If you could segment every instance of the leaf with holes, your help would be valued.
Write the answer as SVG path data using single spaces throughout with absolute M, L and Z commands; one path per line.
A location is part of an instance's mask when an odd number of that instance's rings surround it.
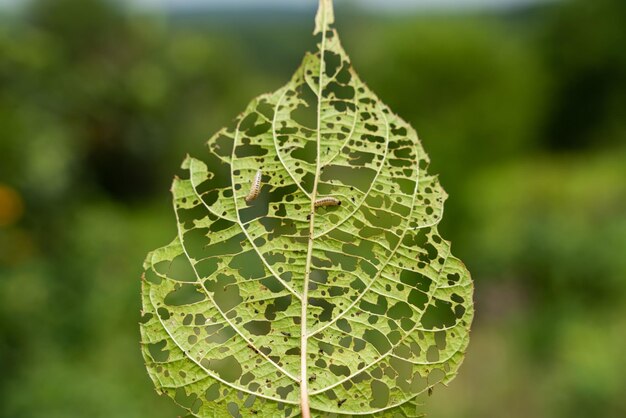
M 427 173 L 428 159 L 413 129 L 391 111 L 358 79 L 332 25 L 334 18 L 331 0 L 321 0 L 316 22 L 317 52 L 307 55 L 290 82 L 278 91 L 255 99 L 232 125 L 212 137 L 203 156 L 185 159 L 183 177 L 175 179 L 172 189 L 178 232 L 171 244 L 150 253 L 146 259 L 143 286 L 142 348 L 149 373 L 159 392 L 169 395 L 196 417 L 209 417 L 420 416 L 420 402 L 438 384 L 447 384 L 456 374 L 466 350 L 473 313 L 471 279 L 464 265 L 450 253 L 450 244 L 436 232 L 446 196 L 436 177 Z

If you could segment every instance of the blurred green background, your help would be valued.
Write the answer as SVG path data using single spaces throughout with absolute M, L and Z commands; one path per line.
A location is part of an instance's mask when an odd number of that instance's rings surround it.
M 355 3 L 337 2 L 338 26 L 357 71 L 382 100 L 416 127 L 449 196 L 442 228 L 457 255 L 467 263 L 475 279 L 477 312 L 466 362 L 449 389 L 435 391 L 427 411 L 432 418 L 626 417 L 626 2 L 622 0 L 571 0 L 511 9 L 466 11 L 454 10 L 392 14 L 365 12 Z M 139 352 L 140 273 L 146 252 L 170 241 L 175 227 L 168 190 L 184 154 L 198 152 L 211 134 L 232 119 L 256 95 L 277 89 L 288 80 L 306 51 L 315 47 L 311 36 L 313 11 L 275 9 L 192 11 L 169 13 L 132 11 L 105 0 L 34 0 L 21 9 L 3 9 L 0 20 L 0 416 L 13 418 L 118 417 L 174 417 L 181 413 L 168 399 L 156 397 Z

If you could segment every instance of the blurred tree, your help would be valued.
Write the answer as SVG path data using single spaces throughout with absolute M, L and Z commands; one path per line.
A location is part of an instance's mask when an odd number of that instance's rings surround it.
M 126 17 L 110 2 L 99 0 L 43 0 L 33 3 L 28 17 L 32 28 L 44 34 L 59 51 L 61 64 L 72 63 L 73 71 L 67 71 L 67 67 L 54 68 L 46 77 L 50 80 L 46 86 L 47 102 L 55 104 L 49 111 L 73 131 L 74 145 L 82 150 L 83 175 L 91 176 L 95 183 L 118 198 L 133 199 L 144 197 L 154 191 L 159 178 L 156 168 L 163 155 L 166 130 L 154 128 L 156 122 L 166 116 L 168 83 L 162 72 L 156 45 L 159 41 L 157 30 L 142 30 L 141 26 L 132 26 Z
M 626 55 L 623 51 L 626 44 L 626 2 L 619 0 L 576 0 L 553 8 L 546 18 L 543 35 L 539 37 L 538 49 L 543 50 L 552 80 L 551 106 L 546 129 L 547 143 L 555 149 L 577 149 L 598 146 L 609 146 L 617 142 L 626 143 L 626 130 L 623 123 L 626 117 Z

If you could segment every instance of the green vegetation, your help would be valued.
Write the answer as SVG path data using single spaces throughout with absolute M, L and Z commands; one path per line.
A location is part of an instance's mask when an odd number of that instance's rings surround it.
M 344 44 L 363 80 L 392 109 L 416 128 L 432 160 L 431 169 L 450 196 L 440 229 L 476 279 L 476 315 L 468 354 L 460 375 L 446 390 L 436 390 L 427 404 L 432 417 L 621 417 L 625 415 L 626 285 L 626 151 L 625 108 L 626 86 L 626 3 L 620 0 L 577 0 L 505 15 L 372 17 L 341 8 L 337 11 Z M 160 17 L 128 14 L 97 0 L 39 0 L 22 15 L 0 18 L 0 356 L 2 364 L 0 417 L 173 417 L 181 413 L 168 399 L 155 397 L 138 347 L 141 259 L 156 243 L 167 242 L 175 233 L 167 190 L 174 172 L 187 152 L 197 156 L 209 136 L 236 115 L 252 96 L 279 88 L 297 68 L 303 50 L 312 50 L 309 17 L 260 15 L 241 20 L 228 15 Z

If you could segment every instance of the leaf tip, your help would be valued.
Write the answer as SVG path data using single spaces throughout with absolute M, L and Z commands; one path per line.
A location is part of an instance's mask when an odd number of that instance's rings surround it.
M 315 26 L 314 35 L 321 33 L 328 29 L 334 22 L 334 15 L 333 4 L 332 0 L 320 0 L 315 22 Z

